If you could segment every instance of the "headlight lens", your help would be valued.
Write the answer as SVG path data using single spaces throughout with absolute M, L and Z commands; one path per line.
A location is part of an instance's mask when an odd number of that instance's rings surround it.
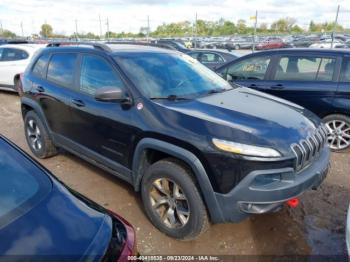
M 261 147 L 250 145 L 243 144 L 229 141 L 213 138 L 212 141 L 215 146 L 219 149 L 228 152 L 245 155 L 251 156 L 266 157 L 281 157 L 281 154 L 276 150 L 271 148 Z

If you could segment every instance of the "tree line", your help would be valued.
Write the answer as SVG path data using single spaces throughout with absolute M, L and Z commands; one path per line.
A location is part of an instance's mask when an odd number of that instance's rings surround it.
M 173 23 L 164 23 L 160 25 L 153 31 L 148 33 L 148 27 L 141 27 L 138 33 L 122 32 L 106 32 L 103 38 L 136 38 L 145 37 L 148 35 L 151 37 L 190 37 L 194 35 L 201 36 L 226 36 L 238 34 L 243 35 L 251 35 L 254 31 L 254 27 L 248 25 L 246 20 L 240 19 L 235 23 L 221 18 L 216 21 L 199 20 L 195 23 L 191 23 L 190 21 L 185 21 Z M 334 22 L 315 23 L 314 21 L 310 21 L 309 28 L 305 30 L 297 24 L 297 20 L 292 17 L 286 17 L 275 21 L 269 25 L 266 23 L 260 23 L 257 28 L 257 34 L 282 34 L 287 33 L 291 34 L 330 32 L 335 28 L 335 32 L 350 32 L 350 29 L 346 29 L 342 26 L 338 24 L 335 26 Z M 54 33 L 53 27 L 49 24 L 45 23 L 41 27 L 38 37 L 47 38 L 79 38 L 98 39 L 102 37 L 91 32 L 74 34 L 68 36 Z M 3 30 L 0 34 L 3 37 L 16 37 L 16 34 L 8 30 Z

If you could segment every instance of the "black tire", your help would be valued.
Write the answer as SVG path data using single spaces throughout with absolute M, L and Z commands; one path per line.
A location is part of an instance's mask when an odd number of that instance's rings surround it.
M 25 134 L 28 145 L 34 155 L 39 158 L 47 158 L 53 156 L 57 154 L 57 149 L 51 139 L 45 127 L 40 119 L 37 114 L 33 111 L 29 111 L 25 116 L 24 123 Z M 35 140 L 36 138 L 36 142 L 34 142 Z
M 174 238 L 182 240 L 191 240 L 196 238 L 207 230 L 209 223 L 207 211 L 200 194 L 191 174 L 191 170 L 175 159 L 168 158 L 159 161 L 150 166 L 147 170 L 142 180 L 142 185 L 141 192 L 146 214 L 147 214 L 152 223 L 162 232 Z M 188 213 L 189 215 L 186 223 L 176 228 L 171 228 L 161 217 L 157 210 L 153 207 L 151 198 L 152 190 L 158 191 L 152 184 L 162 178 L 172 182 L 178 186 L 180 194 L 183 195 L 186 200 L 174 201 L 177 203 L 176 206 L 173 217 L 177 218 L 181 225 L 180 212 L 176 210 L 182 209 L 184 204 L 188 209 Z M 158 209 L 162 208 L 165 209 L 164 213 L 168 213 L 170 208 L 169 204 L 164 204 Z M 174 185 L 170 191 L 174 191 L 175 186 Z
M 14 81 L 14 88 L 16 92 L 20 95 L 21 95 L 23 91 L 22 90 L 22 84 L 21 80 L 16 78 Z
M 349 149 L 350 147 L 350 117 L 344 115 L 338 114 L 332 114 L 334 115 L 329 115 L 323 118 L 323 121 L 326 125 L 329 132 L 328 138 L 328 142 L 332 151 L 335 152 L 342 152 Z M 340 126 L 343 124 L 341 123 L 345 124 L 340 128 Z M 338 140 L 340 140 L 340 144 L 338 144 Z M 345 141 L 348 141 L 348 144 L 345 143 Z M 334 128 L 334 124 L 337 128 Z M 342 137 L 342 139 L 340 138 L 338 137 Z

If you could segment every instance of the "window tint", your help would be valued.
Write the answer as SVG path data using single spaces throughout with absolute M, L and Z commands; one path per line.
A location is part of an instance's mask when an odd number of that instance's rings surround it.
M 305 57 L 296 57 L 283 57 L 281 58 L 276 70 L 275 80 L 283 80 L 306 81 L 332 81 L 334 72 L 335 62 L 335 58 L 327 58 Z
M 80 90 L 87 94 L 94 95 L 97 89 L 104 87 L 123 87 L 123 84 L 121 80 L 116 74 L 115 70 L 109 65 L 107 61 L 101 58 L 94 56 L 84 56 L 82 60 L 81 68 L 80 83 Z
M 54 54 L 52 56 L 48 66 L 47 79 L 54 82 L 67 87 L 71 87 L 73 84 L 74 76 L 74 72 L 76 63 L 77 55 L 75 54 Z
M 7 224 L 22 214 L 29 210 L 39 202 L 50 191 L 51 185 L 49 178 L 37 167 L 20 153 L 9 145 L 8 143 L 1 139 L 0 140 L 0 227 Z
M 195 59 L 199 59 L 198 58 L 199 53 L 190 53 L 189 55 Z
M 265 76 L 268 66 L 270 62 L 270 57 L 252 57 L 254 58 L 249 58 L 241 61 L 230 66 L 227 70 L 226 75 L 226 79 L 229 80 L 263 80 Z
M 199 61 L 203 63 L 211 63 L 224 62 L 224 61 L 219 55 L 212 53 L 203 53 L 199 55 Z
M 345 82 L 350 82 L 350 59 L 348 59 L 344 61 L 342 73 L 342 80 L 340 81 Z
M 0 61 L 14 61 L 26 59 L 30 56 L 28 54 L 26 51 L 14 48 L 4 48 L 2 52 L 1 53 L 1 59 Z
M 33 74 L 37 75 L 39 77 L 44 78 L 46 77 L 46 73 L 45 71 L 46 65 L 49 59 L 49 54 L 44 54 L 46 55 L 43 55 L 38 59 L 33 68 Z

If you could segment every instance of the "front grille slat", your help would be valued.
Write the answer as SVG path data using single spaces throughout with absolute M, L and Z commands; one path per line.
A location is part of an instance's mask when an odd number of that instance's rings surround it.
M 325 126 L 321 125 L 320 127 L 315 130 L 313 134 L 311 134 L 305 139 L 300 140 L 298 143 L 294 143 L 290 146 L 293 152 L 296 157 L 295 162 L 295 169 L 298 171 L 302 169 L 310 163 L 311 163 L 314 158 L 317 157 L 327 142 L 327 136 L 328 132 Z

